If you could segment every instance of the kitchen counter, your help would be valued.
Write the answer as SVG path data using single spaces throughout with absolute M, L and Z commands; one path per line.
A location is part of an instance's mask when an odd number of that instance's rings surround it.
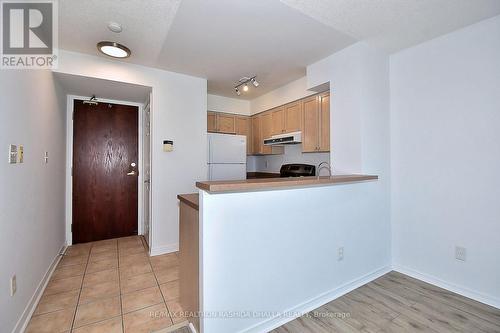
M 190 194 L 181 194 L 176 197 L 180 200 L 180 201 L 185 203 L 191 207 L 197 210 L 199 210 L 199 194 L 197 193 L 192 193 Z
M 286 178 L 274 178 L 252 179 L 233 181 L 211 181 L 197 182 L 196 185 L 199 189 L 212 193 L 234 192 L 255 191 L 269 190 L 289 188 L 305 187 L 333 185 L 347 183 L 363 182 L 364 181 L 377 180 L 379 176 L 373 175 L 347 174 L 349 175 L 339 175 L 320 177 L 308 177 Z
M 191 194 L 181 194 L 177 196 L 180 201 L 179 210 L 180 223 L 179 224 L 179 257 L 180 261 L 179 274 L 179 298 L 183 311 L 189 314 L 196 314 L 199 310 L 199 229 L 199 196 L 196 192 Z M 199 319 L 195 316 L 188 316 L 189 321 L 193 323 L 199 333 Z

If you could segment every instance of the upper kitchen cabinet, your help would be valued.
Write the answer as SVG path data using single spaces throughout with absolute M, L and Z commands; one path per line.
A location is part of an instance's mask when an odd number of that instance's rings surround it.
M 235 120 L 235 116 L 233 115 L 222 114 L 218 113 L 217 116 L 218 132 L 220 133 L 235 134 L 236 132 Z
M 251 118 L 243 116 L 236 116 L 235 119 L 236 134 L 239 135 L 245 135 L 247 139 L 247 155 L 253 154 L 252 153 L 252 144 L 253 146 L 251 132 L 252 129 Z
M 283 106 L 278 107 L 269 111 L 272 116 L 272 135 L 301 131 L 302 127 L 302 105 L 300 100 L 296 102 L 290 103 Z
M 207 115 L 207 131 L 210 132 L 217 132 L 217 127 L 216 120 L 217 116 L 215 112 L 208 112 Z
M 271 134 L 274 135 L 281 134 L 285 132 L 285 113 L 284 108 L 283 106 L 271 110 L 270 112 L 272 125 L 272 130 Z
M 330 93 L 324 93 L 319 96 L 320 100 L 320 130 L 319 151 L 326 152 L 330 151 Z
M 284 133 L 296 132 L 302 130 L 302 104 L 300 100 L 295 102 L 284 105 Z
M 232 134 L 236 134 L 236 123 L 234 115 L 214 112 L 208 112 L 207 117 L 207 131 L 210 132 L 221 133 Z
M 270 146 L 265 146 L 263 142 L 264 140 L 265 139 L 270 138 L 273 134 L 273 125 L 272 112 L 266 112 L 258 116 L 261 120 L 261 136 L 259 140 L 260 142 L 261 150 L 261 154 L 271 154 L 272 152 L 272 147 Z
M 273 125 L 272 112 L 271 111 L 252 116 L 252 154 L 259 155 L 284 154 L 284 148 L 275 146 L 268 146 L 264 145 L 264 140 L 272 136 L 273 129 Z
M 254 116 L 251 118 L 252 128 L 252 146 L 251 151 L 252 149 L 252 154 L 257 154 L 261 153 L 261 148 L 262 144 L 261 139 L 261 120 L 259 116 Z
M 330 98 L 329 93 L 325 93 L 318 95 L 302 99 L 303 119 L 302 144 L 303 152 L 328 152 L 330 149 Z

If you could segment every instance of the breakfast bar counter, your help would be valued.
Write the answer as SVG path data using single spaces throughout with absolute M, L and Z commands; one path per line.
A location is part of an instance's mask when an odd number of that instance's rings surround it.
M 321 177 L 289 177 L 263 178 L 227 181 L 202 181 L 195 183 L 199 193 L 179 195 L 180 219 L 179 223 L 180 263 L 180 302 L 184 311 L 191 314 L 189 320 L 201 333 L 258 332 L 270 331 L 289 320 L 288 316 L 301 313 L 313 305 L 317 307 L 335 296 L 340 286 L 353 279 L 355 275 L 344 275 L 343 261 L 332 261 L 332 257 L 339 247 L 345 248 L 350 265 L 360 265 L 367 260 L 374 261 L 370 253 L 356 254 L 356 245 L 349 242 L 348 236 L 378 225 L 380 221 L 374 218 L 380 208 L 378 190 L 383 184 L 377 175 L 349 174 Z M 367 247 L 376 249 L 377 245 L 368 234 L 363 240 Z M 311 285 L 305 281 L 315 281 Z
M 362 182 L 372 180 L 377 180 L 379 176 L 372 175 L 348 174 L 346 175 L 338 175 L 319 177 L 297 177 L 275 178 L 251 179 L 231 181 L 209 181 L 197 182 L 196 185 L 199 189 L 210 193 L 231 192 L 270 190 L 285 188 L 289 188 L 335 185 L 345 183 Z

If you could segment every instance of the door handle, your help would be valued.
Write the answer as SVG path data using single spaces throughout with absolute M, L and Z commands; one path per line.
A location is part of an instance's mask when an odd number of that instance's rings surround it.
M 127 176 L 136 176 L 138 175 L 138 171 L 136 169 L 137 164 L 134 162 L 130 164 L 127 174 Z

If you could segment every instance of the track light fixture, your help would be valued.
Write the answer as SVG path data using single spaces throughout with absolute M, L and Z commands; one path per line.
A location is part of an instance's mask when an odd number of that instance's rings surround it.
M 239 97 L 241 95 L 241 91 L 238 89 L 242 86 L 244 87 L 242 88 L 244 92 L 247 92 L 249 89 L 248 83 L 251 82 L 255 88 L 259 86 L 259 82 L 256 80 L 256 76 L 251 76 L 253 77 L 242 77 L 242 78 L 238 80 L 238 82 L 234 87 L 236 93 Z

